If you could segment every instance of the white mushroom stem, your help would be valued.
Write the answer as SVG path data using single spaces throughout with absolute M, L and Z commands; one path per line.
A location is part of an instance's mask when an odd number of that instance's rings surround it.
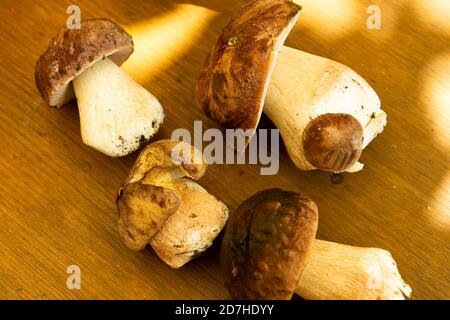
M 280 50 L 276 65 L 272 74 L 269 78 L 270 83 L 265 102 L 264 111 L 279 129 L 290 156 L 294 163 L 302 170 L 312 170 L 316 168 L 307 161 L 303 152 L 302 137 L 303 131 L 310 121 L 320 115 L 328 113 L 347 113 L 356 118 L 361 124 L 364 130 L 364 137 L 363 148 L 367 146 L 377 134 L 381 132 L 386 124 L 386 115 L 380 108 L 380 101 L 376 93 L 364 79 L 351 69 L 337 62 L 284 46 Z M 363 164 L 357 163 L 345 171 L 355 172 L 362 169 Z
M 156 98 L 119 68 L 116 64 L 106 57 L 87 69 L 73 81 L 74 88 L 78 103 L 80 118 L 82 139 L 84 143 L 110 156 L 124 156 L 136 150 L 144 142 L 157 132 L 164 118 L 163 108 Z
M 388 251 L 375 248 L 362 248 L 319 240 L 314 240 L 310 259 L 301 276 L 296 293 L 306 299 L 319 300 L 401 300 L 411 295 L 412 290 L 402 279 L 393 258 Z

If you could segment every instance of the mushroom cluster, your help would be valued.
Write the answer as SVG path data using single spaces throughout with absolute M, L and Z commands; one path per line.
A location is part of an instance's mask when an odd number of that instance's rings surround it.
M 337 62 L 284 46 L 284 42 L 298 19 L 301 7 L 289 0 L 255 0 L 242 7 L 240 14 L 233 18 L 223 30 L 216 44 L 205 61 L 196 89 L 197 101 L 200 109 L 209 117 L 228 128 L 238 128 L 255 132 L 263 110 L 279 129 L 291 159 L 300 170 L 310 170 L 319 169 L 327 171 L 340 172 L 344 171 L 353 172 L 361 170 L 363 166 L 358 160 L 362 151 L 386 125 L 386 115 L 380 108 L 380 100 L 374 91 L 364 79 L 351 69 Z
M 203 160 L 201 152 L 187 143 L 169 140 L 161 140 L 147 146 L 141 153 L 119 191 L 116 201 L 119 215 L 118 225 L 120 237 L 126 246 L 134 250 L 143 250 L 149 242 L 161 259 L 173 268 L 179 268 L 209 247 L 225 225 L 228 218 L 228 210 L 227 206 L 210 194 L 195 181 L 205 174 L 207 167 Z
M 67 103 L 76 97 L 80 118 L 80 128 L 82 139 L 84 143 L 105 154 L 113 157 L 126 155 L 136 150 L 159 130 L 164 118 L 164 112 L 162 106 L 154 96 L 125 73 L 119 67 L 132 54 L 134 47 L 131 36 L 122 28 L 108 19 L 94 19 L 81 22 L 80 29 L 62 29 L 51 41 L 48 48 L 39 59 L 36 65 L 35 74 L 36 85 L 44 101 L 50 106 L 59 107 Z

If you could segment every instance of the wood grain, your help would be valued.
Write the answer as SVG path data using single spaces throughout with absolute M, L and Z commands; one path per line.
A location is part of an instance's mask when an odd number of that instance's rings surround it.
M 116 231 L 115 193 L 138 154 L 118 159 L 109 158 L 83 145 L 80 137 L 76 102 L 60 110 L 50 109 L 42 102 L 34 85 L 34 65 L 50 40 L 67 19 L 66 8 L 74 2 L 81 7 L 82 18 L 108 17 L 122 25 L 134 36 L 137 51 L 123 67 L 127 72 L 160 99 L 167 113 L 167 119 L 157 138 L 169 138 L 173 129 L 183 127 L 192 129 L 194 120 L 203 119 L 205 127 L 216 126 L 198 111 L 194 102 L 194 88 L 201 65 L 221 29 L 240 5 L 241 1 L 116 1 L 94 0 L 11 1 L 1 0 L 0 5 L 2 49 L 0 53 L 0 250 L 0 299 L 216 299 L 229 297 L 222 283 L 218 265 L 218 243 L 204 255 L 179 270 L 171 270 L 150 249 L 137 253 L 128 250 L 121 244 Z M 247 197 L 264 188 L 277 187 L 305 192 L 317 202 L 320 212 L 319 238 L 354 245 L 380 247 L 391 251 L 404 278 L 413 287 L 415 299 L 450 299 L 450 131 L 450 22 L 450 8 L 447 1 L 377 0 L 314 1 L 304 0 L 302 17 L 286 42 L 290 46 L 339 61 L 353 68 L 370 82 L 379 94 L 388 117 L 388 128 L 363 152 L 364 172 L 346 175 L 342 185 L 331 184 L 329 173 L 319 172 L 302 173 L 295 169 L 283 147 L 279 175 L 261 178 L 258 165 L 213 166 L 200 183 L 234 209 Z M 373 2 L 382 9 L 382 30 L 370 30 L 366 28 L 367 8 Z M 66 267 L 73 264 L 81 267 L 81 290 L 68 290 Z M 273 127 L 264 117 L 260 127 Z

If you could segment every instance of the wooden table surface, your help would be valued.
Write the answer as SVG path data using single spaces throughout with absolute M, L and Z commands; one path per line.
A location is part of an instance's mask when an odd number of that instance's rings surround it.
M 14 2 L 1 0 L 0 61 L 0 298 L 7 299 L 206 299 L 229 298 L 219 273 L 217 241 L 207 253 L 178 270 L 172 270 L 162 262 L 150 248 L 138 253 L 126 249 L 119 240 L 116 229 L 115 195 L 138 153 L 122 158 L 110 158 L 84 145 L 81 140 L 76 102 L 59 110 L 48 108 L 40 98 L 34 84 L 34 63 L 67 18 L 66 8 L 74 3 L 80 6 L 82 19 L 107 16 L 125 27 L 134 36 L 136 52 L 122 67 L 161 101 L 167 113 L 166 121 L 156 139 L 169 137 L 173 129 L 184 127 L 192 130 L 194 120 L 203 119 L 205 128 L 216 126 L 197 110 L 194 100 L 194 87 L 203 61 L 222 28 L 241 5 L 241 1 L 206 0 L 145 1 L 59 0 L 45 1 L 23 0 Z M 364 171 L 346 175 L 342 184 L 335 185 L 330 182 L 330 172 L 299 172 L 290 161 L 283 146 L 279 175 L 260 177 L 258 165 L 218 165 L 210 167 L 201 184 L 227 204 L 232 211 L 245 199 L 259 190 L 276 187 L 300 191 L 312 197 L 318 205 L 320 213 L 319 238 L 353 245 L 381 247 L 391 251 L 404 278 L 413 287 L 415 299 L 450 299 L 450 21 L 450 5 L 448 1 L 403 0 L 399 1 L 377 0 L 304 0 L 302 17 L 286 42 L 290 46 L 339 61 L 351 67 L 368 80 L 378 93 L 388 117 L 388 127 L 363 153 Z M 367 7 L 372 4 L 380 5 L 382 17 L 382 30 L 370 30 L 366 27 Z M 81 270 L 81 290 L 69 290 L 66 286 L 68 265 L 78 265 Z M 261 126 L 272 127 L 268 119 L 263 119 Z

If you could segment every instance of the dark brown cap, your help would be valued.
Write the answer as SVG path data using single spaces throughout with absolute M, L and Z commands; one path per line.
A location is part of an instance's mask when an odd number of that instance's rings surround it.
M 363 129 L 359 121 L 349 114 L 332 114 L 330 113 L 319 116 L 311 121 L 305 129 L 303 133 L 303 146 L 306 159 L 314 166 L 322 170 L 338 172 L 342 171 L 352 166 L 360 157 L 362 151 L 363 141 Z
M 316 232 L 318 224 L 318 209 L 314 202 L 309 198 L 294 192 L 284 191 L 280 189 L 269 189 L 258 193 L 246 200 L 230 217 L 223 240 L 221 250 L 221 265 L 225 278 L 225 283 L 233 299 L 290 299 L 298 285 L 298 281 L 309 258 L 309 254 Z
M 196 89 L 197 100 L 199 107 L 206 115 L 227 128 L 256 129 L 262 112 L 268 81 L 276 61 L 276 50 L 280 50 L 290 30 L 297 19 L 301 7 L 288 0 L 256 0 L 242 7 L 240 14 L 233 18 L 223 30 L 215 46 L 205 61 Z
M 125 30 L 113 22 L 107 19 L 94 19 L 81 22 L 81 29 L 71 29 L 63 28 L 51 41 L 48 48 L 41 56 L 37 62 L 35 70 L 35 77 L 36 85 L 44 101 L 51 106 L 60 106 L 70 101 L 75 97 L 71 82 L 76 77 L 80 74 L 87 68 L 103 58 L 108 57 L 117 64 L 120 65 L 130 56 L 134 49 L 132 38 Z

